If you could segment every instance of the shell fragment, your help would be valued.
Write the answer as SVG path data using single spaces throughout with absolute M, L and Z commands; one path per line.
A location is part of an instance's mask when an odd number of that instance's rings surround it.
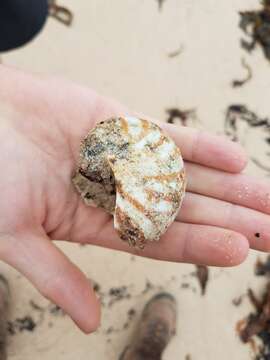
M 73 178 L 73 183 L 87 205 L 93 205 L 103 208 L 114 216 L 114 227 L 119 233 L 120 237 L 131 245 L 142 248 L 147 241 L 158 241 L 160 237 L 174 220 L 183 200 L 186 184 L 186 179 L 183 162 L 180 151 L 173 141 L 154 123 L 134 117 L 127 116 L 125 117 L 113 118 L 98 124 L 83 141 L 81 146 L 79 166 Z

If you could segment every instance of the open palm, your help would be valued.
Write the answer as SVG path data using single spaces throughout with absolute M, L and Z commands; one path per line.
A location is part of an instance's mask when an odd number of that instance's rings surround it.
M 187 193 L 179 216 L 159 242 L 148 244 L 144 251 L 138 251 L 120 240 L 113 228 L 112 218 L 101 209 L 86 207 L 74 189 L 71 180 L 76 164 L 81 139 L 97 122 L 112 116 L 127 113 L 126 109 L 112 100 L 101 97 L 89 89 L 54 79 L 42 79 L 0 66 L 0 105 L 4 107 L 6 115 L 0 122 L 0 140 L 1 146 L 0 169 L 0 258 L 23 273 L 38 289 L 42 294 L 63 308 L 84 332 L 91 332 L 98 327 L 100 316 L 100 306 L 84 274 L 61 253 L 51 240 L 65 240 L 103 246 L 161 260 L 197 263 L 222 266 L 236 265 L 245 259 L 249 247 L 267 252 L 270 248 L 270 185 L 265 182 L 240 173 L 246 165 L 246 155 L 238 145 L 220 137 L 196 130 L 167 124 L 161 125 L 179 146 L 185 161 L 188 180 Z

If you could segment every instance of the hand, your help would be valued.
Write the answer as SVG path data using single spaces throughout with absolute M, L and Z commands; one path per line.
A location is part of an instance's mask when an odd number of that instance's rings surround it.
M 4 106 L 7 115 L 0 122 L 1 155 L 0 160 L 0 258 L 23 273 L 41 293 L 66 311 L 84 332 L 91 332 L 97 328 L 100 318 L 100 307 L 89 282 L 80 270 L 53 244 L 51 240 L 65 240 L 103 246 L 161 260 L 197 263 L 221 266 L 231 266 L 241 263 L 247 255 L 249 247 L 265 251 L 270 250 L 270 184 L 239 173 L 245 168 L 247 158 L 240 146 L 226 139 L 193 129 L 165 124 L 161 125 L 174 139 L 179 146 L 185 160 L 188 179 L 187 193 L 179 216 L 159 242 L 148 244 L 144 251 L 139 251 L 122 242 L 113 228 L 112 218 L 100 209 L 86 207 L 74 189 L 71 180 L 78 156 L 80 141 L 96 123 L 111 116 L 127 113 L 125 108 L 111 100 L 99 96 L 91 90 L 59 80 L 38 78 L 0 65 L 0 105 Z

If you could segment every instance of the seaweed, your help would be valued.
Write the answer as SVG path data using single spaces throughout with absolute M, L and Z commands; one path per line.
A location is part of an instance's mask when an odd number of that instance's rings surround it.
M 196 272 L 195 274 L 199 282 L 201 289 L 201 294 L 204 295 L 205 295 L 206 290 L 209 278 L 209 268 L 205 265 L 196 265 Z
M 136 310 L 134 308 L 130 308 L 127 313 L 127 320 L 124 324 L 123 326 L 123 330 L 124 330 L 130 327 L 130 325 L 136 315 Z
M 270 130 L 270 122 L 268 118 L 261 118 L 254 112 L 249 110 L 246 105 L 240 104 L 233 104 L 228 107 L 226 112 L 225 125 L 225 132 L 227 135 L 231 135 L 231 131 L 233 130 L 235 134 L 235 136 L 233 140 L 237 141 L 239 140 L 237 136 L 237 122 L 239 122 L 239 120 L 243 120 L 251 127 L 265 127 L 266 130 Z
M 265 262 L 257 261 L 255 268 L 255 274 L 258 276 L 267 276 L 267 281 L 262 296 L 259 298 L 255 295 L 252 289 L 248 289 L 248 296 L 250 301 L 253 306 L 255 311 L 249 314 L 247 318 L 238 322 L 237 327 L 238 332 L 241 339 L 243 343 L 250 343 L 254 347 L 254 342 L 255 336 L 261 340 L 262 346 L 253 349 L 256 350 L 256 360 L 266 360 L 270 359 L 270 257 L 269 255 Z
M 156 0 L 158 4 L 159 11 L 161 11 L 163 7 L 163 5 L 166 0 Z
M 270 0 L 264 0 L 261 2 L 262 6 L 260 9 L 252 11 L 240 11 L 240 18 L 239 27 L 243 30 L 245 34 L 249 36 L 250 40 L 241 39 L 241 44 L 242 48 L 249 52 L 252 52 L 258 43 L 262 47 L 265 57 L 270 61 Z
M 73 15 L 72 11 L 65 7 L 57 4 L 57 0 L 50 0 L 48 1 L 49 7 L 49 15 L 57 20 L 63 24 L 67 26 L 71 26 L 73 22 L 74 15 Z
M 178 55 L 182 54 L 183 50 L 184 50 L 184 46 L 181 44 L 177 49 L 172 51 L 168 53 L 168 57 L 170 58 L 174 58 L 180 56 Z
M 243 104 L 231 104 L 227 109 L 225 117 L 225 122 L 224 126 L 225 134 L 231 138 L 231 140 L 241 142 L 246 142 L 246 138 L 248 134 L 253 134 L 253 129 L 257 128 L 261 128 L 260 138 L 258 138 L 258 141 L 262 141 L 267 144 L 266 148 L 265 153 L 260 152 L 259 158 L 255 157 L 256 155 L 252 154 L 250 158 L 253 163 L 258 167 L 265 171 L 270 172 L 270 152 L 268 149 L 268 144 L 270 147 L 270 122 L 269 118 L 263 118 L 258 115 L 253 111 L 249 110 L 247 106 Z M 247 129 L 245 132 L 241 131 L 243 123 L 245 123 Z M 255 236 L 260 237 L 260 233 L 256 233 Z M 245 136 L 243 139 L 243 135 Z
M 125 299 L 129 299 L 131 298 L 131 294 L 129 293 L 128 288 L 127 286 L 122 286 L 118 287 L 111 287 L 108 294 L 110 299 L 108 305 L 110 307 L 115 303 L 121 301 Z
M 237 297 L 232 300 L 232 304 L 237 307 L 241 305 L 243 300 L 243 295 L 241 295 Z
M 270 257 L 267 257 L 266 261 L 264 262 L 263 262 L 259 259 L 257 260 L 255 268 L 255 273 L 257 276 L 261 276 L 270 275 Z
M 245 84 L 252 79 L 252 72 L 251 68 L 246 62 L 244 58 L 243 58 L 241 63 L 244 69 L 245 69 L 247 73 L 246 77 L 241 80 L 237 79 L 232 81 L 232 87 L 234 88 L 243 86 Z
M 30 316 L 28 315 L 22 318 L 16 318 L 13 322 L 9 321 L 7 325 L 8 326 L 7 330 L 10 335 L 14 335 L 18 333 L 19 332 L 27 331 L 29 332 L 33 332 L 37 325 L 33 318 Z
M 197 116 L 196 115 L 196 109 L 193 109 L 183 110 L 179 108 L 169 108 L 165 111 L 168 115 L 166 122 L 172 124 L 177 124 L 177 119 L 183 127 L 188 125 L 188 121 L 191 120 L 193 121 L 196 120 Z

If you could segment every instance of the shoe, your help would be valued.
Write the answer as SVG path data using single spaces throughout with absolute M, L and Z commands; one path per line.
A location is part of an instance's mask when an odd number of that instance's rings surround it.
M 121 355 L 119 360 L 157 360 L 161 359 L 161 356 L 166 347 L 176 332 L 176 323 L 177 317 L 176 302 L 173 296 L 167 293 L 159 293 L 150 300 L 146 305 L 143 311 L 137 332 L 133 343 L 127 347 Z
M 0 311 L 2 311 L 2 308 L 5 312 L 7 310 L 9 301 L 10 293 L 9 286 L 7 281 L 5 277 L 0 274 Z
M 9 304 L 10 293 L 8 283 L 6 279 L 0 274 L 0 359 L 2 360 L 6 360 L 6 347 L 7 327 L 7 315 Z

